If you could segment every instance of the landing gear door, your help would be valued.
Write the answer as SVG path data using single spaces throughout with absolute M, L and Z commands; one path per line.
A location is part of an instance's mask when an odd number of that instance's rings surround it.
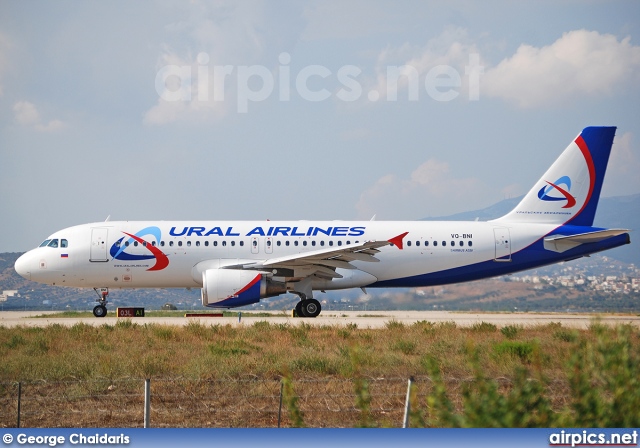
M 511 245 L 510 232 L 508 228 L 504 227 L 494 228 L 495 246 L 495 261 L 502 262 L 511 262 Z
M 105 262 L 109 261 L 107 254 L 107 244 L 108 228 L 91 228 L 90 262 Z

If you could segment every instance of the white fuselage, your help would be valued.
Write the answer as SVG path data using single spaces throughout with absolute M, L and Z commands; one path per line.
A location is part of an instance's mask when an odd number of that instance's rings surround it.
M 440 272 L 489 261 L 510 263 L 512 253 L 520 251 L 553 230 L 555 226 L 539 224 L 511 224 L 507 227 L 494 222 L 433 222 L 333 221 L 313 222 L 309 221 L 263 222 L 252 221 L 228 222 L 124 222 L 91 223 L 64 229 L 53 234 L 47 240 L 67 240 L 66 247 L 43 246 L 28 252 L 16 265 L 17 270 L 29 273 L 31 279 L 53 285 L 83 287 L 135 288 L 146 287 L 202 287 L 201 264 L 218 267 L 254 260 L 263 260 L 321 250 L 366 241 L 386 241 L 398 234 L 406 232 L 401 250 L 393 245 L 382 247 L 376 257 L 380 262 L 353 261 L 358 270 L 338 269 L 344 278 L 314 281 L 314 289 L 336 289 L 365 286 L 373 284 Z M 163 253 L 169 263 L 164 266 L 145 244 Z M 154 233 L 140 234 L 141 229 L 157 229 Z M 145 243 L 140 243 L 128 236 L 137 234 Z

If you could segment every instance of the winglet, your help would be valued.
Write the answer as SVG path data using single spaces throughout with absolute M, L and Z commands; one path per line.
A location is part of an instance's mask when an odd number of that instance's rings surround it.
M 401 250 L 403 249 L 403 238 L 410 232 L 405 232 L 401 234 L 388 240 L 388 242 L 396 246 Z

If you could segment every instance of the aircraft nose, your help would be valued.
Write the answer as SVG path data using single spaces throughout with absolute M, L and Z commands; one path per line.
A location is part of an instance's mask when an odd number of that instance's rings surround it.
M 21 276 L 28 280 L 31 280 L 31 271 L 32 267 L 31 258 L 31 254 L 28 252 L 18 258 L 15 263 L 14 266 L 15 271 Z

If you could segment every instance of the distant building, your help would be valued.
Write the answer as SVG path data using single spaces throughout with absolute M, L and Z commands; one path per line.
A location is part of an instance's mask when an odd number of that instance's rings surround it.
M 18 291 L 16 290 L 4 290 L 2 294 L 0 294 L 0 301 L 7 301 L 8 297 L 19 297 Z

